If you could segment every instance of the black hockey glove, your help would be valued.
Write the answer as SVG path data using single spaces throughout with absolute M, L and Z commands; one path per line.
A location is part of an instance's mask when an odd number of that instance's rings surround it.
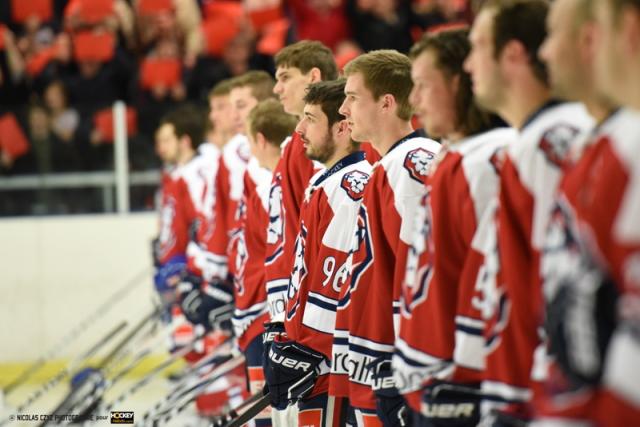
M 576 387 L 597 385 L 601 378 L 607 349 L 612 335 L 617 323 L 616 310 L 618 292 L 614 283 L 605 277 L 595 268 L 582 272 L 575 282 L 561 285 L 555 296 L 547 306 L 546 317 L 546 330 L 549 340 L 550 352 L 569 380 Z
M 409 412 L 405 401 L 396 388 L 391 367 L 391 355 L 387 356 L 381 356 L 366 366 L 371 371 L 373 383 L 372 388 L 376 396 L 376 412 L 385 427 L 409 426 Z
M 473 427 L 477 425 L 480 419 L 480 413 L 479 408 L 482 397 L 479 385 L 475 384 L 458 384 L 438 381 L 429 385 L 424 391 L 422 401 L 420 415 L 420 420 L 417 425 L 423 427 Z
M 266 356 L 264 362 L 265 381 L 271 396 L 271 404 L 275 409 L 284 410 L 290 403 L 294 403 L 308 395 L 312 390 L 319 374 L 323 363 L 328 368 L 325 356 L 307 347 L 292 341 L 281 341 L 284 337 L 280 335 L 269 345 L 265 345 Z
M 192 275 L 185 275 L 179 285 L 181 308 L 185 316 L 191 323 L 203 325 L 208 330 L 227 327 L 232 316 L 234 307 L 232 290 L 223 282 L 207 284 L 204 289 L 201 289 L 202 281 L 200 277 Z

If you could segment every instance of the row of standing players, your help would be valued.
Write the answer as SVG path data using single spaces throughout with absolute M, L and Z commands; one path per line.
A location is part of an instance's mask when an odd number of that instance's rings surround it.
M 212 142 L 195 151 L 197 119 L 185 109 L 168 115 L 157 132 L 157 148 L 165 160 L 176 163 L 163 178 L 158 287 L 177 293 L 186 318 L 212 329 L 229 324 L 246 359 L 249 385 L 255 393 L 266 382 L 273 410 L 258 417 L 257 425 L 425 425 L 429 426 L 514 425 L 632 425 L 640 420 L 640 372 L 633 362 L 640 354 L 636 297 L 640 276 L 640 226 L 637 141 L 640 131 L 638 89 L 640 6 L 633 0 L 556 0 L 551 7 L 543 0 L 487 1 L 470 29 L 451 29 L 421 38 L 407 57 L 394 51 L 373 51 L 349 62 L 340 81 L 330 51 L 317 42 L 301 41 L 276 54 L 276 83 L 267 74 L 252 72 L 215 87 L 211 94 Z M 431 138 L 412 127 L 413 111 Z

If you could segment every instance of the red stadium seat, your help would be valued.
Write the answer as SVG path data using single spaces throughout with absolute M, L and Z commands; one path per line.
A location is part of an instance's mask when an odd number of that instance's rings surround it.
M 240 20 L 244 13 L 242 3 L 235 1 L 224 0 L 220 1 L 211 1 L 204 4 L 204 19 L 207 20 L 213 18 L 225 17 L 229 19 Z
M 57 46 L 53 45 L 40 51 L 36 54 L 32 56 L 27 60 L 26 64 L 26 68 L 27 74 L 34 77 L 39 75 L 55 56 L 56 54 Z
M 250 20 L 253 27 L 257 31 L 262 31 L 266 25 L 275 22 L 279 20 L 283 17 L 282 8 L 279 6 L 271 8 L 256 10 L 249 11 L 248 15 Z
M 65 9 L 65 17 L 75 16 L 84 23 L 92 24 L 93 23 L 98 23 L 111 16 L 114 14 L 114 0 L 71 0 L 67 5 Z
M 12 20 L 17 23 L 23 23 L 31 17 L 36 16 L 41 21 L 47 21 L 52 18 L 53 14 L 52 0 L 11 0 Z
M 94 118 L 94 126 L 101 134 L 105 142 L 113 142 L 114 138 L 113 123 L 113 113 L 112 108 L 106 108 L 95 113 Z M 126 113 L 127 135 L 130 136 L 137 134 L 137 112 L 131 107 L 126 107 Z
M 23 155 L 29 151 L 30 147 L 29 143 L 25 135 L 15 117 L 12 113 L 8 113 L 0 117 L 0 149 L 10 155 L 14 159 Z
M 137 4 L 137 10 L 140 15 L 151 15 L 163 12 L 172 11 L 174 7 L 172 0 L 140 0 Z
M 172 87 L 181 81 L 182 63 L 177 59 L 164 59 L 148 58 L 142 61 L 140 72 L 140 84 L 143 89 L 151 89 L 155 86 L 162 85 L 168 87 Z
M 115 38 L 113 34 L 105 32 L 97 33 L 90 31 L 84 31 L 73 34 L 74 56 L 76 61 L 95 61 L 106 62 L 113 58 L 115 51 Z
M 257 44 L 256 48 L 257 52 L 266 55 L 274 55 L 285 46 L 287 32 L 290 26 L 289 20 L 284 18 L 269 24 L 264 27 L 263 34 Z

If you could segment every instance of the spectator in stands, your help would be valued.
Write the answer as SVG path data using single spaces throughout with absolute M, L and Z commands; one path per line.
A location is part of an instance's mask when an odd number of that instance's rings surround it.
M 51 124 L 50 128 L 54 135 L 63 142 L 69 143 L 73 140 L 79 124 L 80 117 L 77 111 L 73 108 L 69 106 L 68 97 L 66 89 L 61 81 L 53 81 L 46 89 L 44 95 L 45 104 L 49 112 Z

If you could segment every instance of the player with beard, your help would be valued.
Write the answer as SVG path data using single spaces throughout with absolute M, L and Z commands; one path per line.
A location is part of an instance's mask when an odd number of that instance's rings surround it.
M 353 244 L 351 238 L 363 193 L 371 171 L 371 166 L 360 149 L 360 144 L 352 141 L 346 121 L 338 110 L 344 99 L 344 80 L 311 83 L 304 98 L 305 104 L 302 118 L 296 128 L 308 159 L 322 163 L 325 168 L 312 177 L 302 202 L 300 214 L 300 229 L 295 244 L 295 259 L 288 286 L 284 326 L 286 331 L 276 336 L 271 346 L 265 372 L 274 407 L 281 408 L 293 403 L 298 405 L 298 425 L 308 426 L 345 425 L 346 401 L 328 395 L 328 378 L 335 321 L 335 312 L 340 291 L 348 274 L 346 261 Z M 312 357 L 314 368 L 304 371 L 282 365 L 283 357 L 303 362 Z

